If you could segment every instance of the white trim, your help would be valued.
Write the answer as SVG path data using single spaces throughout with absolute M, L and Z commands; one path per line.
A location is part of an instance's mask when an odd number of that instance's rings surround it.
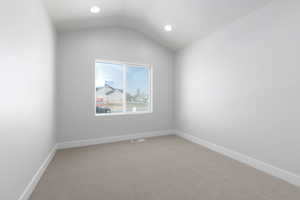
M 162 131 L 156 131 L 140 133 L 128 135 L 102 138 L 83 140 L 74 141 L 59 143 L 53 148 L 33 177 L 18 200 L 28 200 L 37 185 L 44 173 L 50 163 L 56 154 L 56 150 L 60 149 L 64 149 L 78 147 L 88 146 L 98 144 L 110 143 L 129 140 L 143 138 L 155 137 L 159 136 L 172 135 L 176 134 L 176 135 L 194 143 L 199 144 L 209 149 L 224 155 L 262 171 L 300 187 L 300 176 L 291 172 L 279 168 L 237 152 L 215 144 L 178 130 L 164 130 Z
M 128 65 L 141 66 L 150 66 L 149 64 L 141 63 L 132 62 L 123 60 L 117 60 L 119 61 L 114 60 L 102 59 L 95 59 L 95 63 L 97 62 L 101 62 L 115 64 L 123 65 L 124 64 Z
M 136 112 L 132 112 L 124 113 L 126 112 L 122 113 L 107 113 L 99 114 L 95 114 L 95 116 L 99 117 L 103 116 L 101 117 L 110 116 L 117 116 L 132 115 L 140 115 L 151 114 L 154 112 L 150 111 L 138 111 Z
M 148 76 L 151 76 L 149 77 L 150 85 L 149 90 L 150 98 L 148 100 L 148 106 L 150 106 L 149 110 L 151 114 L 153 112 L 154 108 L 153 109 L 154 101 L 154 91 L 153 93 L 154 89 L 154 69 L 152 65 L 149 65 L 150 72 Z
M 126 99 L 127 101 L 126 90 L 125 90 L 127 87 L 127 79 L 126 81 L 127 75 L 127 65 L 125 64 L 123 64 L 123 106 L 122 104 L 123 109 L 123 113 L 126 113 L 127 108 L 127 104 Z
M 57 149 L 64 149 L 71 148 L 88 146 L 92 145 L 110 143 L 124 141 L 128 140 L 144 138 L 155 137 L 159 136 L 172 135 L 174 134 L 173 130 L 162 130 L 164 131 L 160 131 L 146 132 L 128 135 L 118 136 L 108 137 L 91 139 L 83 140 L 72 141 L 60 143 L 57 144 Z
M 55 145 L 40 167 L 35 174 L 29 183 L 26 187 L 24 191 L 21 195 L 18 200 L 28 200 L 30 197 L 35 188 L 42 177 L 45 171 L 50 163 L 54 157 L 56 153 L 56 149 L 57 149 L 56 145 Z
M 153 66 L 150 64 L 146 64 L 136 63 L 124 61 L 114 61 L 110 60 L 96 59 L 94 63 L 94 109 L 93 107 L 94 111 L 96 117 L 101 116 L 125 115 L 144 114 L 149 114 L 153 113 L 153 74 L 154 76 L 153 70 Z M 123 66 L 123 112 L 117 113 L 107 113 L 97 114 L 96 109 L 97 102 L 96 99 L 96 64 L 98 63 L 107 63 L 121 65 Z M 133 112 L 126 112 L 126 84 L 126 75 L 128 66 L 131 66 L 144 68 L 148 68 L 149 71 L 148 76 L 149 78 L 148 83 L 150 84 L 148 90 L 149 97 L 148 100 L 148 109 L 147 111 Z
M 23 192 L 18 199 L 19 200 L 28 200 L 39 182 L 50 163 L 54 157 L 58 149 L 64 149 L 77 147 L 88 146 L 98 144 L 111 143 L 121 141 L 136 139 L 142 138 L 146 138 L 159 136 L 172 135 L 174 134 L 173 130 L 162 130 L 164 131 L 159 131 L 145 132 L 137 134 L 135 134 L 120 136 L 102 138 L 83 140 L 75 141 L 60 143 L 56 144 L 50 152 L 42 164 L 28 184 Z
M 300 186 L 300 176 L 291 172 L 279 168 L 271 165 L 262 161 L 252 158 L 248 156 L 232 150 L 226 148 L 199 138 L 190 134 L 177 130 L 175 130 L 174 133 L 179 136 L 194 143 L 200 144 L 200 145 L 204 146 L 209 149 L 222 154 L 236 160 L 240 162 L 251 166 L 259 170 L 286 181 L 294 185 L 299 186 Z

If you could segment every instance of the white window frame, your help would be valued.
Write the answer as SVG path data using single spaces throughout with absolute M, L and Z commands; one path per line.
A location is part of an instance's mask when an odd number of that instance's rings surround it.
M 106 60 L 100 59 L 96 59 L 94 63 L 94 106 L 94 110 L 95 116 L 106 116 L 125 115 L 132 115 L 149 114 L 153 113 L 153 69 L 152 65 L 148 64 L 143 64 L 130 62 L 120 61 Z M 150 94 L 149 103 L 149 110 L 147 111 L 127 112 L 125 112 L 126 110 L 126 92 L 123 92 L 123 112 L 117 113 L 102 113 L 100 114 L 96 112 L 96 104 L 97 106 L 96 97 L 96 64 L 98 63 L 106 63 L 122 65 L 124 67 L 123 78 L 123 91 L 125 91 L 126 85 L 126 70 L 127 66 L 131 66 L 138 67 L 148 68 L 150 73 L 149 74 L 149 79 L 148 77 L 149 83 L 148 82 L 149 86 L 148 93 Z

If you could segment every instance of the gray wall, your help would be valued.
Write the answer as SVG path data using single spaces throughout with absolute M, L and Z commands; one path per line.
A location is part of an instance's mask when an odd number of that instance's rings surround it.
M 28 0 L 24 1 L 16 0 L 5 0 L 0 2 L 0 11 L 1 15 L 0 20 L 0 99 L 0 200 L 17 200 L 55 144 L 54 125 L 54 66 L 53 62 L 54 58 L 54 36 L 51 25 L 40 0 Z
M 116 136 L 150 131 L 170 129 L 172 126 L 172 74 L 173 54 L 164 48 L 142 35 L 132 30 L 120 28 L 104 28 L 58 33 L 58 68 L 57 73 L 59 89 L 58 102 L 58 138 L 59 142 L 86 139 Z M 94 63 L 95 59 L 102 59 L 152 64 L 154 69 L 154 105 L 152 114 L 119 116 L 94 116 Z
M 292 0 L 283 1 L 277 0 L 269 5 L 237 21 L 203 40 L 196 43 L 181 51 L 177 55 L 174 81 L 175 85 L 175 120 L 176 128 L 211 142 L 239 152 L 281 168 L 296 173 L 300 175 L 300 159 L 299 155 L 300 149 L 300 74 L 300 55 L 300 28 L 299 24 L 300 18 L 300 1 Z

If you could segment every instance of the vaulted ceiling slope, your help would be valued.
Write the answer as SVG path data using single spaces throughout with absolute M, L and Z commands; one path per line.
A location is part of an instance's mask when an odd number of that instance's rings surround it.
M 259 8 L 264 6 L 272 0 L 44 0 L 45 4 L 54 23 L 58 30 L 61 31 L 94 27 L 115 26 L 127 27 L 143 33 L 156 41 L 172 50 L 176 50 L 181 48 L 196 40 L 198 40 L 213 32 L 219 28 L 234 21 L 238 18 L 242 17 Z M 89 12 L 91 6 L 96 5 L 101 8 L 101 12 L 97 14 L 93 14 Z M 174 27 L 172 32 L 165 32 L 163 28 L 165 24 L 170 24 Z

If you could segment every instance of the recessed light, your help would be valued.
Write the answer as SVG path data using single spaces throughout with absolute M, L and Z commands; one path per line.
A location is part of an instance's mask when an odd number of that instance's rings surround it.
M 172 31 L 172 26 L 170 25 L 165 25 L 164 28 L 164 30 L 168 32 Z
M 100 7 L 96 6 L 93 6 L 90 8 L 90 12 L 96 14 L 100 12 Z

